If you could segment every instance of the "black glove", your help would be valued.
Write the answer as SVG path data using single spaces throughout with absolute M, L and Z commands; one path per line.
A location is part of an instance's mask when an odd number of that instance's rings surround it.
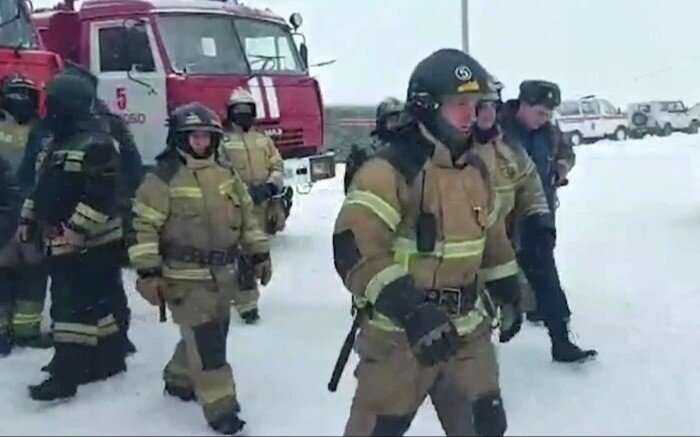
M 507 305 L 501 306 L 500 319 L 500 332 L 499 339 L 500 343 L 505 343 L 509 341 L 520 331 L 523 322 L 522 311 L 519 305 L 515 304 L 509 304 Z
M 500 318 L 499 316 L 500 331 L 499 342 L 505 343 L 511 340 L 520 330 L 523 322 L 522 311 L 520 306 L 521 286 L 516 274 L 496 280 L 491 281 L 486 284 L 490 294 L 497 303 L 500 308 Z
M 254 204 L 258 205 L 269 199 L 275 191 L 274 185 L 270 183 L 261 183 L 257 184 L 253 184 L 250 189 L 250 193 Z
M 380 294 L 375 304 L 375 309 L 395 322 L 405 330 L 407 339 L 420 364 L 426 366 L 432 366 L 442 361 L 447 361 L 454 355 L 457 336 L 456 330 L 448 315 L 443 309 L 431 302 L 427 302 L 425 293 L 417 288 L 410 276 L 404 276 L 387 285 Z

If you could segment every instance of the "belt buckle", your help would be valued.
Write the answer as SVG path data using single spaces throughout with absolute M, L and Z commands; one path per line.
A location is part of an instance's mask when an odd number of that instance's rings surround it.
M 221 249 L 215 249 L 210 252 L 210 263 L 213 265 L 222 266 L 227 264 L 227 259 L 228 251 Z
M 453 316 L 457 316 L 461 314 L 462 306 L 462 292 L 461 288 L 446 287 L 441 290 L 439 297 L 439 304 L 449 315 Z

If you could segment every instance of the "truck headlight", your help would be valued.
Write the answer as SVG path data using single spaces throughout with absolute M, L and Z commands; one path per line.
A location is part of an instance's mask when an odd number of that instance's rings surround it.
M 335 163 L 334 154 L 331 153 L 322 155 L 310 157 L 311 182 L 327 179 L 334 178 L 336 174 L 335 169 Z

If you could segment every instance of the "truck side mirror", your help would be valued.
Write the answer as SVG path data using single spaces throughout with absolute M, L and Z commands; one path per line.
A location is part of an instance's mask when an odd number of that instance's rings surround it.
M 302 42 L 300 46 L 300 55 L 304 64 L 304 65 L 307 69 L 309 65 L 308 54 L 308 48 L 305 42 Z

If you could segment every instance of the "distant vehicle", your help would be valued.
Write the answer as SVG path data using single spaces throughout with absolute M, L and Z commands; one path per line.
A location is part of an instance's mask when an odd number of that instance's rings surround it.
M 700 110 L 697 104 L 694 108 L 694 112 L 688 109 L 681 100 L 675 101 L 654 101 L 634 103 L 629 105 L 628 112 L 630 119 L 630 136 L 634 138 L 640 138 L 647 134 L 653 135 L 666 136 L 671 135 L 675 130 L 692 134 L 697 134 L 700 129 Z
M 700 103 L 697 103 L 689 109 L 688 113 L 693 119 L 700 120 Z
M 555 111 L 554 120 L 564 135 L 575 146 L 585 143 L 607 138 L 621 141 L 627 139 L 627 115 L 607 100 L 593 96 L 587 96 L 580 99 L 563 101 Z

